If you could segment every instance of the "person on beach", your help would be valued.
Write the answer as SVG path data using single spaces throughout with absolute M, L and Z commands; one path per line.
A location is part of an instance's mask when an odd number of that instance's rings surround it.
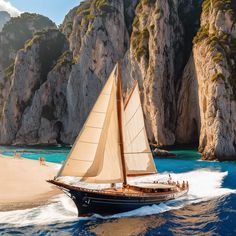
M 22 159 L 21 158 L 20 154 L 15 152 L 14 158 L 18 159 Z
M 46 165 L 45 162 L 45 158 L 44 157 L 40 157 L 39 159 L 40 165 Z

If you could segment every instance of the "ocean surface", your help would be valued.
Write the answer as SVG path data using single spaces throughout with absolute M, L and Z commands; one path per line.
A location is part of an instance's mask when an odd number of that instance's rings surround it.
M 111 236 L 142 235 L 149 236 L 156 235 L 236 235 L 236 162 L 226 162 L 222 163 L 216 162 L 201 161 L 200 156 L 195 149 L 173 149 L 172 152 L 178 155 L 175 159 L 171 159 L 155 158 L 155 162 L 161 176 L 165 177 L 170 172 L 174 180 L 179 179 L 184 179 L 189 181 L 190 185 L 190 190 L 188 196 L 162 204 L 145 207 L 132 211 L 105 217 L 97 215 L 87 218 L 78 218 L 76 209 L 72 201 L 67 196 L 63 194 L 54 198 L 46 205 L 30 209 L 6 212 L 0 212 L 0 235 L 61 235 L 113 235 Z M 69 152 L 69 148 L 30 148 L 0 147 L 0 153 L 7 155 L 14 155 L 15 152 L 21 153 L 24 158 L 37 159 L 41 156 L 45 157 L 48 162 L 60 163 L 65 159 Z

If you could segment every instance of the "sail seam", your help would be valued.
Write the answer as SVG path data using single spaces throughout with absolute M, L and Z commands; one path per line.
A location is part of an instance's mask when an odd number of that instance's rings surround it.
M 138 110 L 141 106 L 140 104 L 135 111 L 135 112 L 130 119 L 126 122 L 125 126 L 127 126 L 136 114 L 138 111 Z
M 138 133 L 129 143 L 130 144 L 132 144 L 139 135 L 144 129 L 146 127 L 143 127 Z

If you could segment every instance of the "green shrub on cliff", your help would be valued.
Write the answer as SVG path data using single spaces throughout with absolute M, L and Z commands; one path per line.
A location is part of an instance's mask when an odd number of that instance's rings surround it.
M 71 62 L 72 56 L 72 55 L 71 51 L 68 50 L 66 51 L 61 55 L 57 61 L 56 66 L 53 68 L 58 69 L 62 67 L 68 65 L 66 64 L 72 65 L 72 60 Z
M 156 0 L 143 0 L 143 4 L 145 5 L 149 5 L 149 6 L 153 4 L 155 4 Z
M 219 51 L 212 59 L 214 63 L 218 63 L 222 61 L 223 61 L 223 57 L 221 53 Z
M 7 67 L 4 71 L 4 76 L 5 74 L 4 79 L 5 80 L 9 80 L 11 77 L 13 73 L 14 69 L 14 63 L 11 64 L 11 65 Z
M 133 51 L 136 56 L 138 60 L 139 62 L 141 58 L 143 56 L 149 56 L 148 47 L 149 36 L 149 32 L 147 28 L 145 28 L 141 31 L 134 31 L 131 38 L 131 43 Z
M 194 44 L 196 44 L 204 39 L 208 38 L 208 34 L 209 26 L 207 25 L 203 26 L 202 26 L 195 37 L 194 36 L 193 43 Z
M 208 14 L 210 11 L 211 10 L 220 11 L 218 10 L 224 11 L 231 15 L 231 16 L 235 18 L 234 13 L 235 8 L 236 10 L 236 4 L 235 0 L 204 0 L 202 6 L 202 11 L 204 14 Z
M 211 79 L 213 81 L 215 81 L 221 78 L 224 79 L 225 79 L 224 75 L 221 73 L 216 73 L 218 74 L 213 75 Z
M 91 1 L 85 1 L 81 2 L 77 10 L 76 14 L 78 15 L 82 13 L 83 12 L 85 12 L 90 11 Z

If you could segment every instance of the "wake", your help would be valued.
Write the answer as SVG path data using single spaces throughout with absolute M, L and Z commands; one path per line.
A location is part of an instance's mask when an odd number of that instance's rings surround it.
M 188 195 L 181 198 L 157 205 L 143 207 L 132 211 L 104 217 L 99 215 L 94 215 L 91 217 L 77 218 L 77 210 L 72 200 L 64 194 L 58 196 L 54 198 L 46 205 L 25 210 L 21 210 L 5 212 L 0 212 L 0 224 L 9 224 L 17 226 L 17 227 L 29 225 L 50 224 L 58 222 L 65 222 L 78 220 L 89 220 L 98 218 L 103 219 L 108 219 L 125 217 L 150 215 L 157 214 L 172 210 L 179 209 L 187 205 L 201 202 L 227 195 L 235 192 L 235 190 L 226 188 L 222 188 L 223 179 L 228 175 L 228 172 L 224 172 L 212 171 L 208 169 L 202 169 L 178 174 L 172 174 L 172 179 L 180 181 L 184 180 L 189 182 L 190 187 Z M 140 182 L 141 180 L 145 182 L 163 179 L 167 179 L 167 174 L 164 173 L 157 176 L 151 176 L 143 178 L 137 178 L 131 181 L 134 182 Z

